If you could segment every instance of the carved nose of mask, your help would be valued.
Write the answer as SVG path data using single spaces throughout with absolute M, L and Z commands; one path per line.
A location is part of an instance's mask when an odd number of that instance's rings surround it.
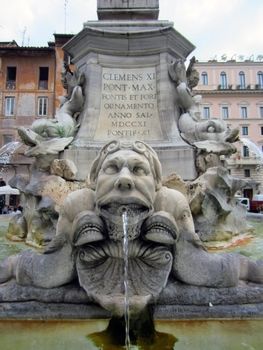
M 130 190 L 134 188 L 134 183 L 130 174 L 128 170 L 123 170 L 120 174 L 118 178 L 115 183 L 115 188 L 117 188 L 119 190 Z

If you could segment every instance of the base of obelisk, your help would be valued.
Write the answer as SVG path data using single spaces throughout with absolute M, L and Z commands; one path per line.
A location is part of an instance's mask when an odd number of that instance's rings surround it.
M 173 146 L 159 145 L 154 148 L 158 155 L 160 161 L 162 165 L 163 175 L 165 177 L 173 173 L 178 174 L 184 180 L 194 180 L 197 176 L 195 165 L 195 153 L 193 148 L 187 145 L 177 146 L 178 147 Z M 81 181 L 85 181 L 89 174 L 93 160 L 95 159 L 100 149 L 100 146 L 92 146 L 94 147 L 76 148 L 71 148 L 64 151 L 63 158 L 66 159 L 72 160 L 75 164 L 78 170 L 76 177 L 77 180 Z

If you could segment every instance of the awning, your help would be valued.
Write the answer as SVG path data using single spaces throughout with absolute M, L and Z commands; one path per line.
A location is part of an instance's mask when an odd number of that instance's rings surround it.
M 5 186 L 0 187 L 0 195 L 6 194 L 13 195 L 18 195 L 20 194 L 19 190 L 11 187 L 12 186 L 7 185 Z

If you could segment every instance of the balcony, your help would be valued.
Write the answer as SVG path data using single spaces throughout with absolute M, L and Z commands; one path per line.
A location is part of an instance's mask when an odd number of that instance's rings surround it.
M 16 88 L 16 81 L 14 80 L 10 80 L 6 81 L 6 89 L 11 90 L 15 90 Z
M 241 156 L 239 154 L 235 154 L 229 158 L 225 158 L 227 165 L 232 166 L 241 166 L 239 167 L 246 166 L 255 166 L 262 165 L 262 160 L 259 156 L 253 155 L 247 157 Z
M 39 87 L 38 85 L 39 90 L 48 90 L 48 80 L 40 80 L 39 83 Z
M 263 86 L 259 84 L 251 85 L 252 84 L 243 85 L 239 85 L 241 84 L 235 85 L 229 84 L 225 86 L 220 84 L 218 85 L 217 86 L 217 90 L 225 91 L 234 90 L 244 91 L 251 90 L 263 90 Z
M 217 88 L 219 90 L 232 90 L 232 86 L 233 88 L 232 84 L 224 85 L 219 84 Z

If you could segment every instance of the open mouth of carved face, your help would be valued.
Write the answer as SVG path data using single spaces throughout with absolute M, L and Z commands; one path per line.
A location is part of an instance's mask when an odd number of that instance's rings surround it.
M 146 205 L 142 202 L 137 200 L 137 201 L 131 199 L 128 201 L 114 201 L 100 205 L 98 208 L 101 216 L 116 224 L 122 224 L 123 220 L 123 214 L 126 213 L 127 223 L 129 225 L 134 225 L 142 221 L 151 214 L 153 209 Z

